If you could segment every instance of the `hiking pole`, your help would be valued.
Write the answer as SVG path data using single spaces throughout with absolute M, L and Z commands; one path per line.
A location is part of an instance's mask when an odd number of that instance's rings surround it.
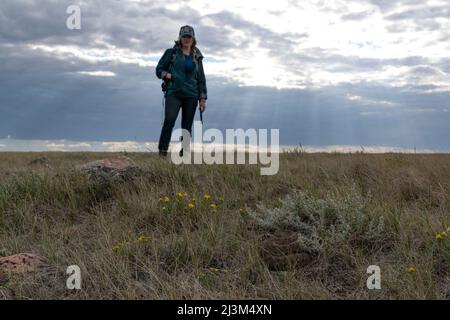
M 163 126 L 164 120 L 165 103 L 165 96 L 163 96 L 162 101 L 161 117 L 161 126 Z
M 203 127 L 203 112 L 200 108 L 200 120 Z

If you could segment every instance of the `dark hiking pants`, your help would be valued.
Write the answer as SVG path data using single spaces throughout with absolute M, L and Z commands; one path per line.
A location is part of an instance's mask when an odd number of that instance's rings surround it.
M 172 131 L 179 113 L 180 106 L 182 110 L 182 121 L 181 128 L 187 130 L 192 136 L 192 126 L 198 103 L 198 98 L 191 98 L 171 96 L 167 96 L 165 99 L 165 117 L 164 122 L 161 133 L 158 147 L 159 151 L 167 151 L 169 147 Z M 183 141 L 183 146 L 191 141 Z

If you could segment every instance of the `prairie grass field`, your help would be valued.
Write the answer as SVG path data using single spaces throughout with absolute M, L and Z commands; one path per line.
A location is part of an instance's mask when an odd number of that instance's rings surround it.
M 45 262 L 36 272 L 20 274 L 0 274 L 0 299 L 450 299 L 450 154 L 415 154 L 315 153 L 293 152 L 281 154 L 279 174 L 262 177 L 259 165 L 175 165 L 153 153 L 75 153 L 43 152 L 39 153 L 0 153 L 0 258 L 24 252 L 37 254 Z M 76 167 L 94 160 L 126 155 L 139 166 L 139 173 L 128 179 L 95 181 Z M 66 268 L 71 265 L 79 265 L 82 276 L 82 290 L 68 290 Z M 366 285 L 368 277 L 367 268 L 372 265 L 380 266 L 381 274 L 381 290 L 369 290 Z M 41 157 L 48 159 L 44 164 L 32 161 Z

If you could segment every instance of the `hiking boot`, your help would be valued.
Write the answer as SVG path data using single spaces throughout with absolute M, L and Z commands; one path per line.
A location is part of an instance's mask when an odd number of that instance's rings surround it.
M 159 150 L 159 156 L 162 158 L 166 158 L 168 154 L 168 152 L 163 150 Z

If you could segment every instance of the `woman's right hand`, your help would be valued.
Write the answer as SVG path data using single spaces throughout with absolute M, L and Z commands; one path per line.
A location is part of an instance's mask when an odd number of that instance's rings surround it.
M 172 79 L 172 77 L 171 73 L 167 73 L 165 76 L 165 79 L 168 80 Z

